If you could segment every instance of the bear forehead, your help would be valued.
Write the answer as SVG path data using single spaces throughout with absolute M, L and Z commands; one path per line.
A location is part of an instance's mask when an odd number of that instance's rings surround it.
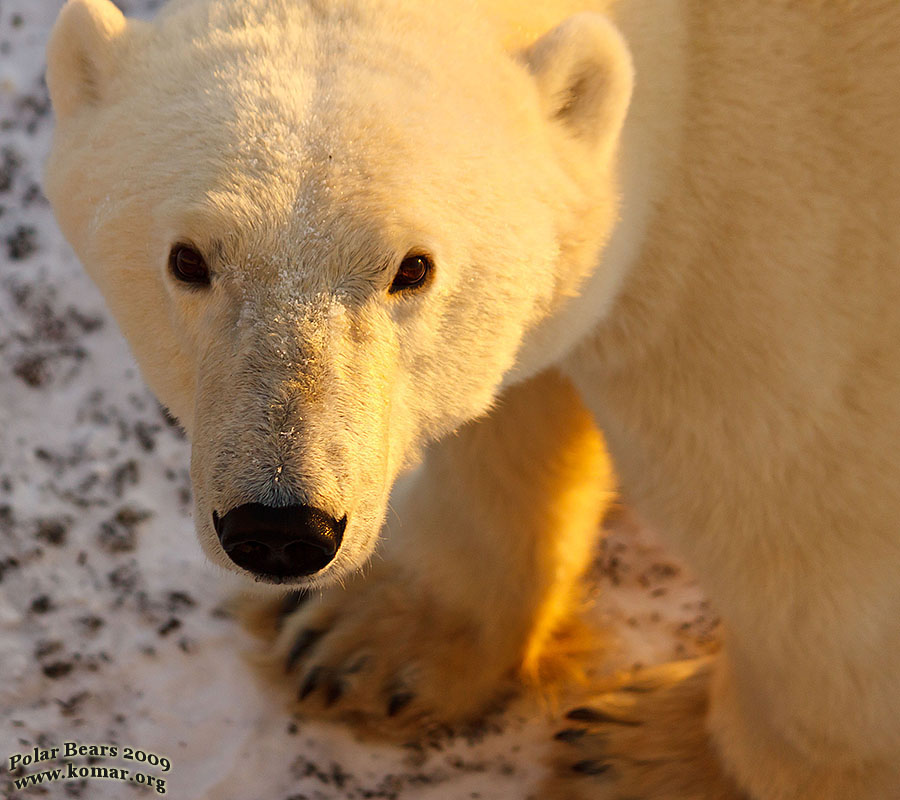
M 346 96 L 358 97 L 361 85 L 371 93 L 387 77 L 399 78 L 408 93 L 442 84 L 449 87 L 467 84 L 466 91 L 474 91 L 489 78 L 477 64 L 484 56 L 501 55 L 495 38 L 483 19 L 473 14 L 470 22 L 462 21 L 470 7 L 466 1 L 451 4 L 433 0 L 176 0 L 165 7 L 155 22 L 150 57 L 157 68 L 179 70 L 183 77 L 213 75 L 222 82 L 239 81 L 275 92 L 285 86 L 295 87 L 298 77 L 333 92 L 339 101 L 338 89 L 352 76 L 355 90 Z M 361 75 L 369 79 L 360 84 Z
M 343 0 L 336 2 L 266 0 L 178 0 L 160 16 L 119 93 L 130 99 L 118 110 L 129 118 L 123 124 L 149 131 L 131 142 L 157 155 L 164 144 L 179 143 L 165 151 L 168 163 L 199 191 L 231 188 L 242 194 L 263 193 L 267 210 L 295 206 L 299 199 L 310 207 L 353 198 L 353 206 L 391 207 L 393 196 L 412 194 L 403 207 L 420 198 L 429 178 L 443 185 L 445 196 L 454 185 L 468 182 L 470 169 L 486 170 L 492 142 L 501 155 L 509 150 L 509 131 L 521 110 L 520 92 L 489 86 L 498 71 L 516 74 L 504 57 L 504 70 L 458 68 L 454 58 L 472 49 L 469 35 L 452 44 L 440 26 L 423 19 L 424 2 Z M 441 17 L 445 4 L 436 3 L 434 12 Z M 316 203 L 303 201 L 315 194 Z

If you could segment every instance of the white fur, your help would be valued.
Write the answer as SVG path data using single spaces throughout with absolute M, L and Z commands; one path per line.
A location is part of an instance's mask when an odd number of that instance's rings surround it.
M 294 617 L 278 647 L 314 620 L 329 620 L 334 632 L 316 657 L 334 665 L 374 647 L 379 681 L 393 681 L 405 662 L 420 665 L 420 694 L 438 717 L 460 717 L 482 703 L 504 670 L 531 659 L 571 607 L 573 582 L 589 557 L 592 521 L 603 504 L 598 448 L 559 369 L 573 382 L 605 434 L 625 495 L 689 559 L 724 618 L 728 641 L 715 672 L 672 669 L 670 686 L 640 704 L 652 734 L 629 733 L 617 793 L 648 798 L 737 797 L 739 789 L 755 800 L 889 800 L 900 788 L 900 262 L 900 138 L 900 14 L 893 3 L 732 3 L 725 0 L 446 3 L 405 0 L 180 0 L 151 24 L 125 23 L 107 0 L 69 0 L 50 43 L 49 85 L 59 119 L 46 185 L 61 225 L 108 300 L 150 384 L 192 434 L 198 534 L 210 558 L 228 568 L 210 518 L 243 502 L 308 502 L 350 520 L 340 554 L 311 584 L 325 584 L 358 569 L 374 548 L 394 480 L 431 442 L 460 431 L 431 455 L 398 506 L 384 566 Z M 209 291 L 186 291 L 165 273 L 169 247 L 188 238 L 205 252 L 217 277 Z M 432 283 L 408 296 L 387 293 L 396 264 L 412 249 L 428 250 L 436 262 Z M 486 650 L 485 684 L 468 694 L 453 656 L 475 637 Z M 712 758 L 641 758 L 647 745 L 680 736 Z M 361 680 L 355 702 L 369 714 L 384 686 Z M 551 791 L 574 797 L 573 777 Z M 391 650 L 397 627 L 410 634 Z M 535 458 L 547 469 L 518 469 Z

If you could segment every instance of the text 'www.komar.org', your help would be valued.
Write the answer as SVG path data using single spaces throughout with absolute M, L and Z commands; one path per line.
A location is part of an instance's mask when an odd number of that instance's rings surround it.
M 118 758 L 159 768 L 163 773 L 171 770 L 171 762 L 168 758 L 136 748 L 111 745 L 80 744 L 76 742 L 64 742 L 60 747 L 34 747 L 31 752 L 11 754 L 8 759 L 8 764 L 15 788 L 21 790 L 54 782 L 76 780 L 105 780 L 126 782 L 150 787 L 160 794 L 166 794 L 166 778 L 138 771 L 119 765 L 97 764 L 100 759 Z M 34 765 L 84 756 L 91 763 L 77 764 L 71 761 L 65 761 L 60 765 L 16 777 L 15 772 Z

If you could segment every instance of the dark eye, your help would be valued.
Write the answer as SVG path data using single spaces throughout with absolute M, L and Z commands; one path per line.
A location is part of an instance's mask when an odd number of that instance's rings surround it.
M 399 266 L 390 289 L 391 293 L 420 287 L 425 283 L 433 267 L 431 260 L 427 255 L 418 254 L 406 256 Z
M 172 248 L 169 259 L 169 265 L 172 275 L 180 282 L 198 285 L 210 285 L 210 272 L 203 256 L 197 249 L 192 246 L 184 244 L 177 244 Z

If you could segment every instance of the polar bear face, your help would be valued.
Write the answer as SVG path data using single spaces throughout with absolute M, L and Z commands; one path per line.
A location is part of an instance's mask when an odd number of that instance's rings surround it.
M 170 5 L 153 24 L 126 20 L 108 0 L 70 0 L 60 16 L 49 47 L 48 81 L 58 120 L 45 186 L 63 230 L 106 298 L 152 389 L 182 422 L 191 437 L 196 529 L 211 560 L 264 582 L 302 586 L 337 577 L 359 567 L 374 547 L 394 479 L 429 442 L 487 411 L 511 368 L 541 369 L 541 355 L 522 347 L 523 337 L 549 317 L 593 267 L 615 212 L 610 163 L 630 95 L 631 76 L 627 53 L 611 26 L 596 16 L 573 18 L 520 53 L 506 54 L 488 23 L 445 3 L 254 0 L 185 0 Z M 288 537 L 285 560 L 274 566 L 256 551 L 267 525 Z M 292 524 L 278 509 L 296 511 L 315 540 L 301 548 L 281 529 Z M 227 547 L 229 524 L 250 531 L 240 550 Z

